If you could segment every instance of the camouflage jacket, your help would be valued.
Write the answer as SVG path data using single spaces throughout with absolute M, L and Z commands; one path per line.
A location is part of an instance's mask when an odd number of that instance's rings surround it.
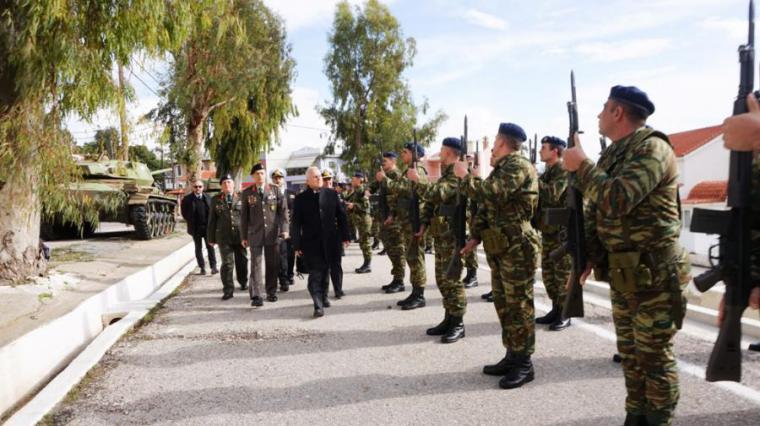
M 457 195 L 459 191 L 460 180 L 454 174 L 452 165 L 444 166 L 441 177 L 434 183 L 427 181 L 424 183 L 420 182 L 417 188 L 421 197 L 425 201 L 423 210 L 421 210 L 421 223 L 433 232 L 433 236 L 441 236 L 453 230 L 455 216 L 457 204 Z
M 524 232 L 520 227 L 527 227 L 536 210 L 538 202 L 538 180 L 536 171 L 530 161 L 523 157 L 516 151 L 500 159 L 485 180 L 468 175 L 462 181 L 461 189 L 465 192 L 468 198 L 478 200 L 478 211 L 470 231 L 472 238 L 482 240 L 482 232 L 489 228 L 498 230 L 503 233 L 511 235 L 520 234 Z
M 387 205 L 392 216 L 395 212 L 397 201 L 397 195 L 388 190 L 388 184 L 393 181 L 397 180 L 401 178 L 401 174 L 400 170 L 396 167 L 395 167 L 389 171 L 385 172 L 386 178 L 382 182 L 376 183 L 377 192 L 383 193 L 384 191 Z
M 419 182 L 416 184 L 406 177 L 406 173 L 412 166 L 405 166 L 401 169 L 399 178 L 391 181 L 387 181 L 386 186 L 388 193 L 393 195 L 396 200 L 395 204 L 391 210 L 391 214 L 395 217 L 404 220 L 408 220 L 412 197 L 412 192 L 414 188 L 428 183 L 427 172 L 424 167 L 418 164 L 416 169 L 419 176 Z M 420 196 L 419 212 L 421 212 L 425 209 Z M 419 196 L 419 191 L 416 192 Z
M 362 185 L 357 188 L 353 188 L 350 192 L 346 192 L 345 199 L 347 203 L 353 203 L 353 209 L 347 211 L 350 216 L 360 216 L 369 215 L 370 211 L 370 202 L 365 193 L 366 186 Z
M 223 192 L 212 198 L 207 231 L 207 240 L 209 243 L 224 244 L 239 244 L 241 241 L 240 228 L 240 224 L 242 208 L 242 200 L 237 193 L 232 194 L 231 202 L 227 201 Z
M 550 208 L 561 208 L 565 207 L 568 181 L 568 172 L 563 169 L 561 161 L 551 166 L 547 166 L 544 172 L 539 178 L 539 198 L 538 219 L 539 229 L 545 234 L 556 234 L 564 227 L 547 224 L 543 216 L 543 212 Z
M 675 247 L 678 243 L 681 224 L 677 199 L 678 183 L 678 171 L 675 154 L 665 135 L 644 126 L 630 135 L 614 143 L 603 152 L 597 164 L 587 159 L 580 166 L 576 174 L 578 187 L 583 193 L 586 201 L 585 216 L 587 247 L 590 259 L 596 263 L 607 253 L 630 251 L 651 252 L 656 249 Z

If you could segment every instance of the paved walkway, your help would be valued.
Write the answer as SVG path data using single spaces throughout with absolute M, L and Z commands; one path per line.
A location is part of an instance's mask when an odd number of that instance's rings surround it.
M 424 334 L 425 328 L 436 324 L 443 317 L 439 294 L 432 282 L 433 256 L 427 256 L 428 274 L 427 308 L 403 312 L 394 305 L 401 296 L 381 294 L 378 287 L 390 281 L 388 257 L 374 257 L 372 274 L 356 275 L 352 270 L 361 264 L 361 255 L 355 245 L 349 249 L 344 262 L 346 298 L 334 302 L 324 318 L 312 319 L 311 302 L 302 279 L 276 303 L 265 303 L 263 308 L 251 309 L 246 293 L 238 291 L 231 301 L 222 302 L 219 276 L 191 277 L 184 291 L 168 301 L 153 322 L 116 344 L 75 396 L 55 410 L 47 420 L 57 424 L 366 424 L 444 424 L 599 425 L 622 424 L 624 395 L 622 371 L 610 360 L 615 348 L 609 310 L 587 303 L 587 317 L 562 333 L 537 330 L 536 380 L 518 390 L 505 391 L 498 388 L 498 378 L 481 375 L 481 367 L 503 357 L 499 328 L 492 305 L 482 301 L 479 295 L 489 289 L 487 267 L 478 271 L 482 286 L 468 290 L 469 312 L 465 319 L 467 338 L 447 346 Z M 745 386 L 726 388 L 709 383 L 686 371 L 681 372 L 682 394 L 676 425 L 756 425 L 760 416 L 760 353 L 745 354 Z M 680 332 L 676 345 L 682 368 L 699 374 L 712 344 L 692 333 Z M 539 282 L 536 300 L 539 314 L 546 308 L 547 302 Z

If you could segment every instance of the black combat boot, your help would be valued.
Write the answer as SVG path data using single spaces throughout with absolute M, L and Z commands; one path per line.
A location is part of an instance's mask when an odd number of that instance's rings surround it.
M 373 243 L 371 247 L 372 250 L 376 250 L 379 246 L 380 242 L 377 238 L 374 238 Z
M 506 375 L 509 370 L 515 365 L 513 360 L 514 356 L 510 350 L 507 350 L 505 357 L 495 364 L 489 365 L 484 366 L 483 373 L 487 375 L 498 376 L 502 376 Z
M 565 329 L 571 325 L 571 318 L 566 318 L 560 313 L 557 317 L 555 321 L 549 326 L 549 331 L 560 331 Z
M 391 294 L 405 291 L 405 287 L 403 281 L 399 280 L 394 280 L 389 287 L 385 289 L 385 293 Z
M 533 365 L 529 355 L 514 355 L 514 365 L 500 381 L 498 386 L 503 389 L 512 389 L 520 387 L 525 384 L 534 380 L 534 374 L 535 376 Z
M 451 316 L 450 326 L 446 334 L 441 337 L 441 343 L 454 343 L 460 339 L 465 337 L 465 328 L 463 322 L 463 318 L 460 316 Z
M 432 246 L 426 246 L 424 249 L 425 254 L 433 254 L 433 250 Z
M 383 255 L 386 255 L 386 250 L 384 246 L 383 249 L 379 252 L 376 254 L 381 256 Z
M 430 336 L 441 336 L 445 335 L 449 328 L 450 321 L 451 317 L 448 313 L 445 313 L 444 319 L 437 326 L 430 328 L 426 330 L 426 334 Z
M 546 315 L 536 318 L 535 321 L 536 324 L 553 324 L 559 318 L 560 314 L 560 308 L 554 304 L 552 308 Z
M 397 281 L 394 277 L 391 282 L 387 284 L 382 286 L 381 289 L 384 291 L 388 289 L 389 288 L 393 287 L 397 282 Z
M 640 414 L 626 413 L 626 417 L 624 422 L 624 426 L 649 426 L 647 420 L 645 416 Z
M 412 299 L 416 296 L 413 290 L 405 299 L 397 301 L 397 306 L 403 307 L 405 305 L 411 302 Z
M 467 268 L 467 272 L 466 275 L 462 281 L 463 283 L 465 288 L 470 288 L 478 286 L 477 276 L 476 275 L 477 271 L 476 268 Z
M 368 258 L 365 258 L 363 264 L 358 268 L 354 271 L 358 274 L 368 273 L 371 272 L 370 261 Z
M 411 310 L 427 306 L 424 296 L 424 288 L 420 287 L 413 287 L 412 292 L 412 297 L 408 303 L 401 305 L 402 310 Z
M 485 300 L 487 302 L 491 302 L 492 304 L 494 300 L 493 296 L 493 292 L 492 291 L 481 295 L 481 298 Z

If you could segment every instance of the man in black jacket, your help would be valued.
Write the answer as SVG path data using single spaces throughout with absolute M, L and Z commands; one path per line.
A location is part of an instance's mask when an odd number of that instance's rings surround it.
M 322 188 L 322 179 L 319 169 L 311 166 L 307 171 L 306 177 L 308 188 L 296 196 L 293 209 L 291 235 L 296 255 L 303 256 L 309 273 L 308 288 L 314 303 L 314 317 L 323 317 L 328 288 L 326 277 L 328 273 L 329 265 L 340 259 L 341 253 L 341 243 L 346 247 L 349 242 L 349 233 L 346 213 L 337 193 L 333 189 L 327 188 Z
M 210 197 L 203 192 L 203 181 L 197 180 L 192 183 L 192 193 L 184 196 L 181 202 L 181 212 L 187 224 L 187 231 L 193 238 L 195 245 L 195 253 L 198 265 L 200 269 L 199 275 L 205 275 L 205 264 L 203 254 L 203 241 L 206 237 L 207 231 L 207 226 L 211 201 Z M 206 240 L 205 244 L 208 255 L 209 264 L 212 275 L 217 273 L 215 250 Z

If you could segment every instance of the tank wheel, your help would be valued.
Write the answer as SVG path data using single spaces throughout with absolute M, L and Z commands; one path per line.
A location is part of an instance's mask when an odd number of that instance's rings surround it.
M 152 238 L 151 220 L 148 210 L 147 205 L 134 205 L 130 211 L 132 223 L 135 229 L 136 238 L 143 240 L 148 240 Z

